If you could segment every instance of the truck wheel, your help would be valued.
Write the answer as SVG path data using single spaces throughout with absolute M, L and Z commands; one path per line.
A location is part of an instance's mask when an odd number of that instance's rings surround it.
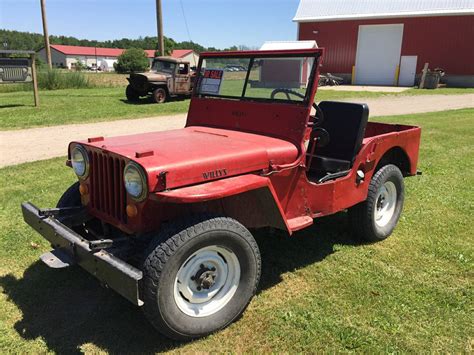
M 59 200 L 56 206 L 58 208 L 72 207 L 81 206 L 81 199 L 79 189 L 79 182 L 76 182 L 67 189 L 63 194 Z
M 140 96 L 138 92 L 130 85 L 129 84 L 126 88 L 126 94 L 127 100 L 131 102 L 135 102 L 139 100 Z
M 374 242 L 383 240 L 390 236 L 396 226 L 402 212 L 404 200 L 404 185 L 403 176 L 399 168 L 394 165 L 385 165 L 377 171 L 370 182 L 367 200 L 353 207 L 349 210 L 349 214 L 353 230 L 358 237 L 369 242 Z
M 223 217 L 198 216 L 178 223 L 172 223 L 153 239 L 143 266 L 143 294 L 144 304 L 143 309 L 146 316 L 156 329 L 166 336 L 178 340 L 187 340 L 204 336 L 227 326 L 241 315 L 256 292 L 261 270 L 261 261 L 258 247 L 253 237 L 247 229 L 234 219 Z
M 163 103 L 167 101 L 168 95 L 166 89 L 159 87 L 153 91 L 153 95 L 152 95 L 154 103 Z

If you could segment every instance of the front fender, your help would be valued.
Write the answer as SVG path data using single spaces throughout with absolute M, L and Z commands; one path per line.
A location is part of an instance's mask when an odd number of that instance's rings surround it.
M 151 195 L 150 198 L 161 203 L 178 204 L 197 204 L 215 200 L 223 200 L 223 204 L 228 206 L 227 210 L 231 210 L 235 213 L 240 210 L 243 216 L 247 214 L 262 215 L 262 219 L 267 220 L 267 225 L 286 230 L 291 234 L 287 219 L 275 191 L 269 178 L 252 174 L 247 174 L 228 178 L 192 186 L 185 187 L 167 191 L 156 192 Z M 258 200 L 260 206 L 248 205 L 251 200 L 241 197 L 250 196 L 254 199 Z M 239 197 L 235 199 L 231 197 Z

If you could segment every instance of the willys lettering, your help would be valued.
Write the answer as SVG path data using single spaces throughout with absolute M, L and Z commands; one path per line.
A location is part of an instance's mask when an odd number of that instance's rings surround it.
M 203 172 L 203 174 L 202 174 L 204 179 L 210 179 L 222 177 L 227 175 L 227 173 L 226 169 L 218 169 L 218 170 L 207 172 Z

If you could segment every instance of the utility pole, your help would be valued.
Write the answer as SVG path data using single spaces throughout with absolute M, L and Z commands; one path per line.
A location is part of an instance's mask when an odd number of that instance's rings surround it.
M 161 56 L 165 56 L 164 47 L 163 29 L 162 14 L 162 9 L 161 0 L 156 0 L 156 9 L 157 25 L 158 45 L 158 50 Z
M 43 25 L 43 30 L 45 45 L 45 47 L 47 62 L 49 69 L 52 69 L 51 51 L 49 41 L 49 36 L 47 26 L 46 11 L 45 4 L 45 0 L 40 0 L 41 4 L 42 19 Z

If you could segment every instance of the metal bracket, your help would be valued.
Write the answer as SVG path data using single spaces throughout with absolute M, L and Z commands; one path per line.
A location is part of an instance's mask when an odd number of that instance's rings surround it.
M 109 239 L 98 239 L 100 240 L 95 240 L 89 241 L 89 247 L 92 251 L 96 251 L 102 249 L 108 248 L 112 246 L 114 242 L 113 240 Z
M 39 257 L 48 267 L 57 269 L 64 268 L 74 265 L 77 262 L 64 250 L 59 248 L 43 254 Z

